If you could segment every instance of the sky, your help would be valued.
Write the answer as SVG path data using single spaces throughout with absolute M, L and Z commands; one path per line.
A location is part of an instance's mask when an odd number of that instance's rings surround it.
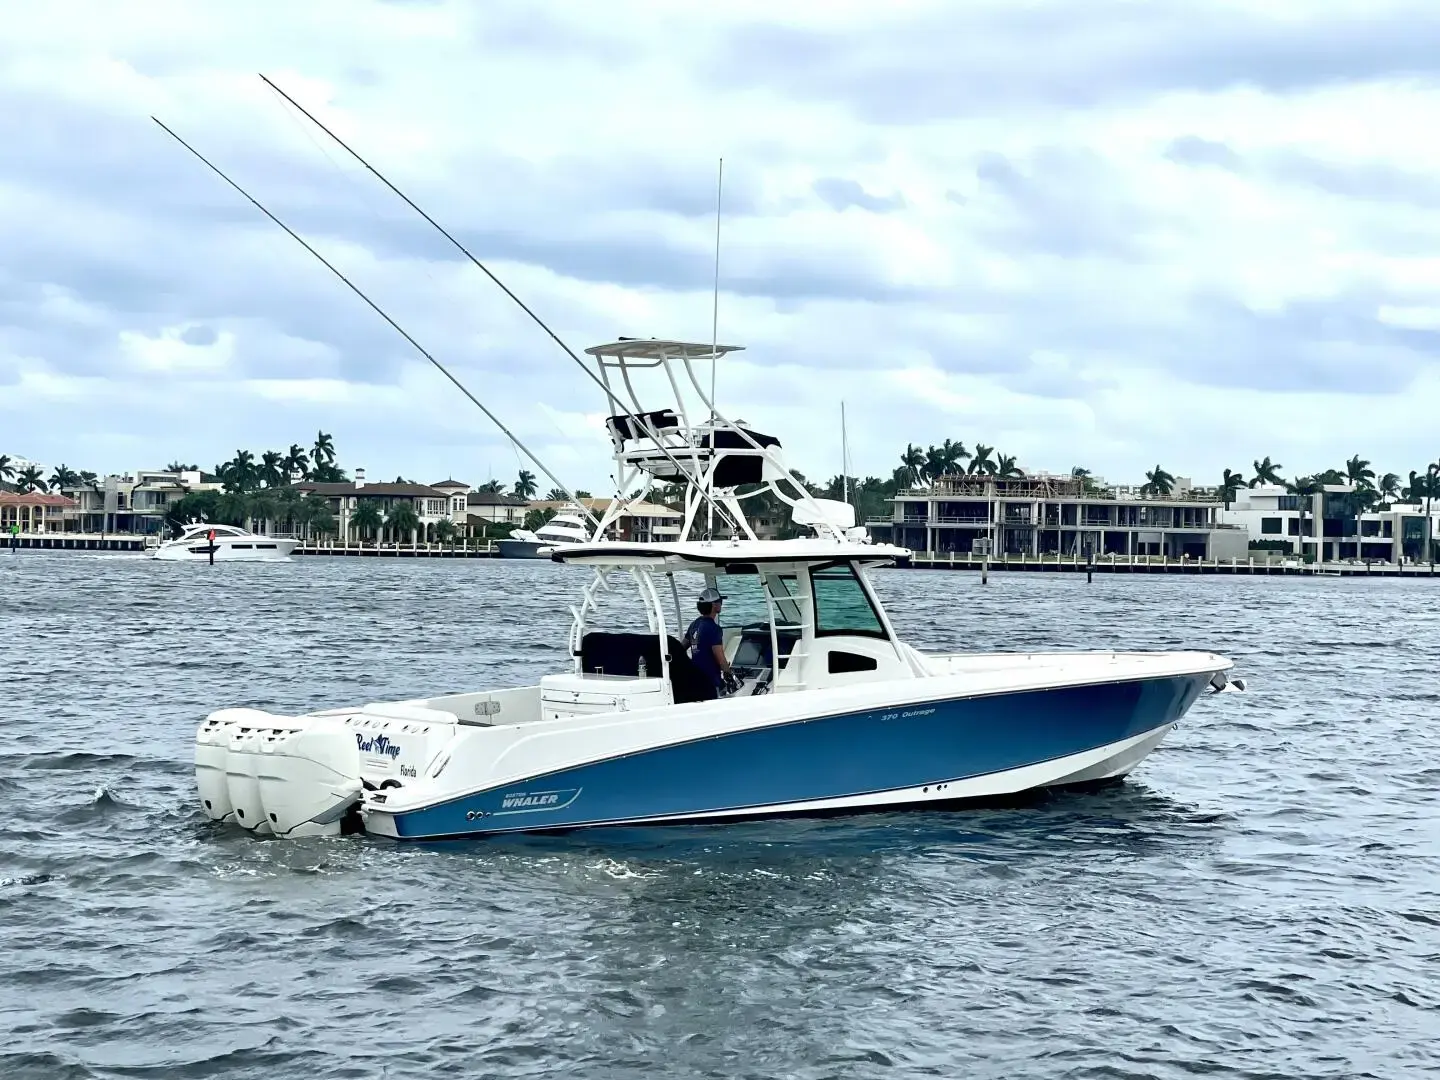
M 711 340 L 718 159 L 724 157 L 717 336 L 744 349 L 719 365 L 719 409 L 781 438 L 795 467 L 814 479 L 839 472 L 844 401 L 852 472 L 889 476 L 907 442 L 991 444 L 1033 471 L 1083 466 L 1115 483 L 1139 482 L 1155 464 L 1203 485 L 1268 454 L 1287 476 L 1337 466 L 1354 453 L 1402 476 L 1440 457 L 1440 141 L 1440 8 L 1430 0 L 890 0 L 540 2 L 52 0 L 8 8 L 0 48 L 0 453 L 100 472 L 219 461 L 332 434 L 342 466 L 379 478 L 509 480 L 528 462 L 467 399 L 314 259 L 150 121 L 156 115 L 337 263 L 572 487 L 611 490 L 604 398 L 547 335 L 472 264 L 258 79 L 268 74 L 452 231 L 575 350 L 624 336 Z

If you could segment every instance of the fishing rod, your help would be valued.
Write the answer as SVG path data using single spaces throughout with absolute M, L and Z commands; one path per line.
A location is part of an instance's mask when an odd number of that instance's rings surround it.
M 580 508 L 590 522 L 598 526 L 598 520 L 517 436 L 512 432 L 439 361 L 364 292 L 305 240 L 197 150 L 156 117 L 151 119 L 163 130 L 296 241 L 336 276 L 448 379 L 500 429 L 545 475 L 549 480 Z
M 538 325 L 603 393 L 620 415 L 634 422 L 652 441 L 670 463 L 692 482 L 705 498 L 712 510 L 716 510 L 737 530 L 739 525 L 725 507 L 713 495 L 665 446 L 657 430 L 642 416 L 630 411 L 605 382 L 597 376 L 549 326 L 464 245 L 339 136 L 263 73 L 258 73 L 262 81 L 321 130 L 418 214 L 478 268 Z

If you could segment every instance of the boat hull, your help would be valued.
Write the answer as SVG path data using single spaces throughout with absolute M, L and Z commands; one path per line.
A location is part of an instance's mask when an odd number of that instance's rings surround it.
M 260 548 L 253 546 L 238 549 L 226 543 L 217 543 L 213 558 L 217 562 L 274 562 L 289 559 L 300 542 L 292 539 L 275 539 L 260 537 L 255 540 L 243 542 L 253 545 L 258 543 L 268 545 Z M 154 550 L 151 557 L 161 561 L 171 561 L 210 562 L 210 554 L 206 551 L 195 552 L 189 546 L 162 546 Z
M 544 555 L 540 553 L 542 548 L 553 547 L 553 542 L 548 544 L 537 541 L 529 541 L 506 539 L 500 539 L 495 542 L 498 557 L 512 559 L 549 559 L 548 554 Z
M 719 821 L 737 818 L 889 808 L 1014 795 L 1033 790 L 1120 778 L 1142 761 L 1204 691 L 1213 671 L 944 699 L 789 720 L 666 744 L 521 778 L 426 805 L 389 810 L 381 800 L 366 799 L 365 830 L 402 839 L 435 839 L 513 832 L 639 824 Z

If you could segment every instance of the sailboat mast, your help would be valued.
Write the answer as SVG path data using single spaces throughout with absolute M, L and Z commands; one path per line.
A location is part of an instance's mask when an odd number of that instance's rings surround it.
M 848 476 L 848 444 L 845 411 L 845 404 L 842 398 L 841 405 L 842 435 L 842 488 L 844 501 L 849 504 Z

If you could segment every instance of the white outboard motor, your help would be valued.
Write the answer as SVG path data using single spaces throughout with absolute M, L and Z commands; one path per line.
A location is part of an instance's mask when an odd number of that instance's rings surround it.
M 209 818 L 216 821 L 234 821 L 234 815 L 226 775 L 226 765 L 231 737 L 239 727 L 255 727 L 269 719 L 268 714 L 248 708 L 222 709 L 210 714 L 197 729 L 194 754 L 197 788 L 201 801 L 202 812 Z
M 260 728 L 247 723 L 228 725 L 229 737 L 225 768 L 226 783 L 235 823 L 260 835 L 270 835 L 272 831 L 263 808 L 258 777 Z
M 338 719 L 320 718 L 277 723 L 261 732 L 258 747 L 258 788 L 268 826 L 276 836 L 293 837 L 340 835 L 345 813 L 359 802 L 361 794 L 361 759 L 354 731 Z

